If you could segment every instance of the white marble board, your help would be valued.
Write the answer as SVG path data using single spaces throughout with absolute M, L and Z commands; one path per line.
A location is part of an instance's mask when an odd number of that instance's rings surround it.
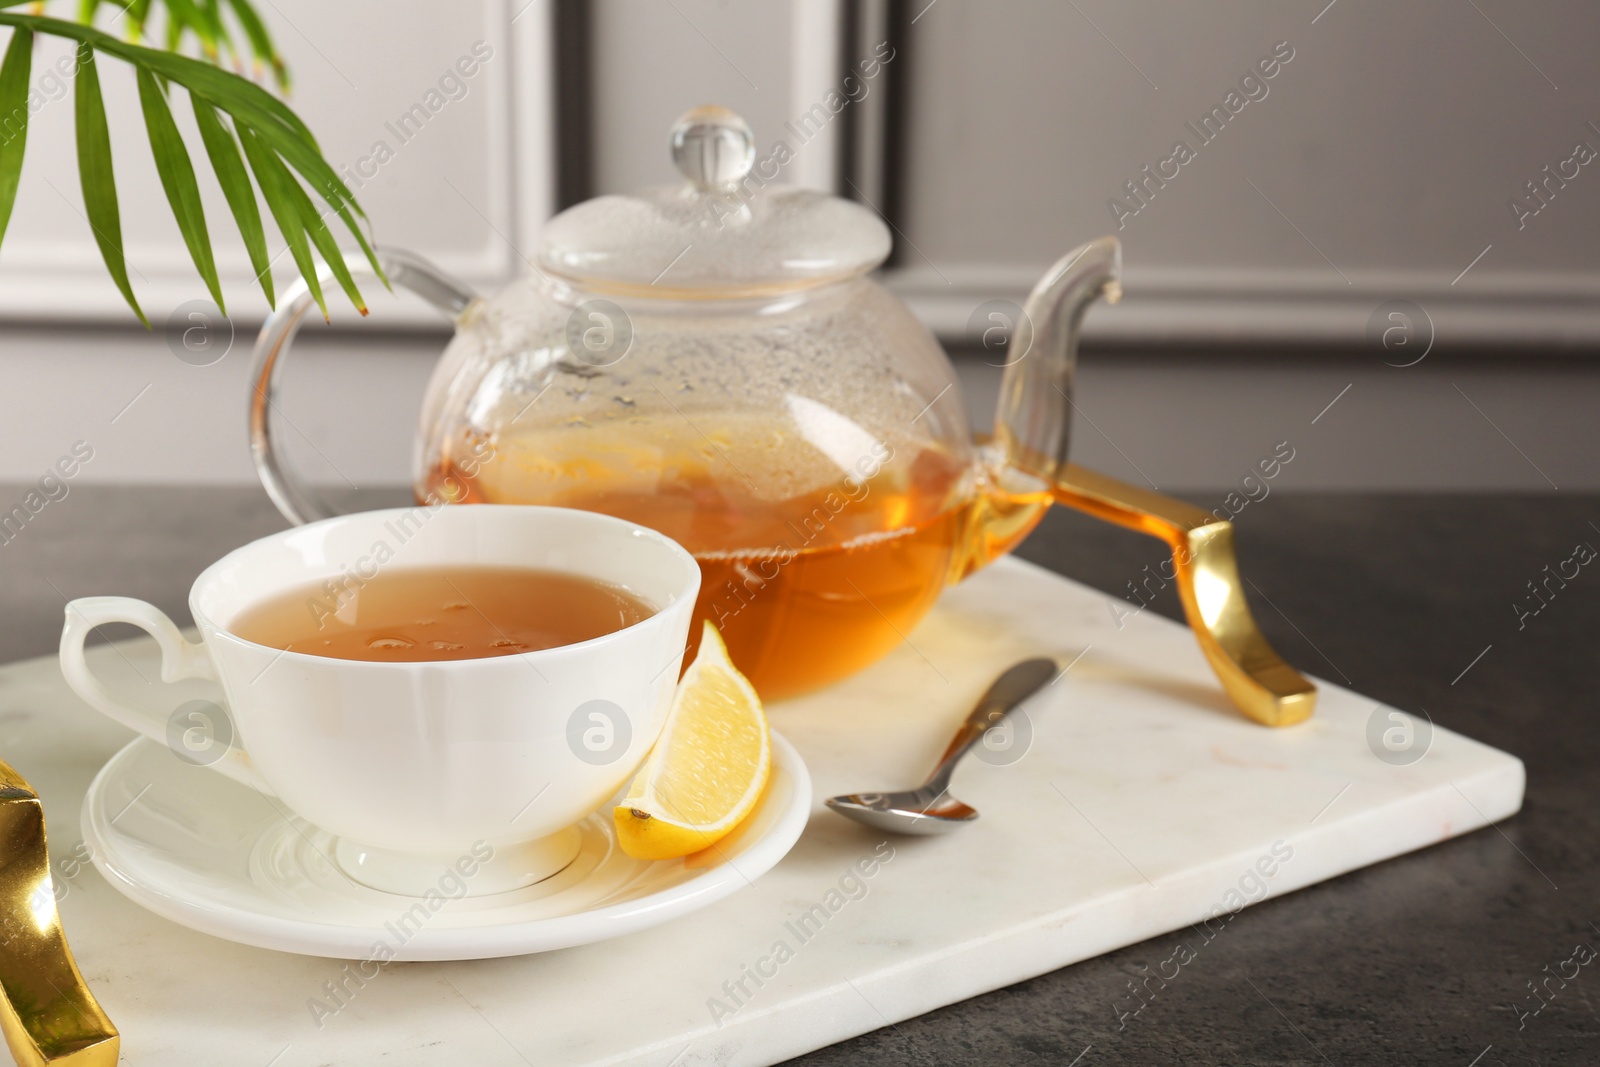
M 340 975 L 340 963 L 244 947 L 184 929 L 125 900 L 91 866 L 71 864 L 82 798 L 92 775 L 130 736 L 69 694 L 51 657 L 0 667 L 0 751 L 44 796 L 56 873 L 70 883 L 59 909 L 82 969 L 122 1034 L 124 1064 L 419 1065 L 426 1064 L 765 1065 L 1189 924 L 1245 899 L 1275 896 L 1483 826 L 1519 810 L 1525 777 L 1519 759 L 1438 728 L 1424 757 L 1406 766 L 1379 760 L 1366 739 L 1376 702 L 1324 682 L 1313 721 L 1271 731 L 1241 718 L 1225 701 L 1187 630 L 1148 611 L 1117 623 L 1106 596 L 1022 562 L 1006 559 L 950 591 L 908 642 L 871 670 L 826 693 L 772 707 L 772 721 L 804 755 L 814 778 L 817 812 L 793 853 L 761 880 L 704 911 L 616 941 L 535 956 L 471 962 L 390 964 L 319 1027 L 308 1002 Z M 1011 661 L 1043 652 L 1073 666 L 1025 710 L 1032 741 L 1014 762 L 968 760 L 952 788 L 983 817 L 955 836 L 889 841 L 824 810 L 821 798 L 842 791 L 916 783 L 977 694 Z M 112 676 L 132 662 L 153 678 L 154 644 L 142 639 L 95 651 L 96 669 Z M 758 987 L 746 968 L 769 972 Z

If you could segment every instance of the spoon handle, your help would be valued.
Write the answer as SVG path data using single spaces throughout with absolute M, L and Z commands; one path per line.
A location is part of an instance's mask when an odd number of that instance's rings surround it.
M 1003 672 L 977 702 L 973 710 L 961 726 L 923 788 L 944 789 L 955 766 L 965 754 L 985 733 L 1003 720 L 1005 716 L 1053 679 L 1059 670 L 1058 665 L 1053 659 L 1041 657 L 1022 661 Z

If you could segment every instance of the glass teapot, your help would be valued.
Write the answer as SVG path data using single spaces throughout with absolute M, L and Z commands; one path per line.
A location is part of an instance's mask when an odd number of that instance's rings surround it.
M 379 250 L 390 283 L 416 291 L 455 320 L 457 331 L 433 373 L 423 406 L 413 481 L 418 500 L 558 505 L 606 512 L 658 529 L 682 543 L 701 563 L 704 579 L 696 614 L 720 628 L 734 660 L 768 700 L 824 686 L 869 665 L 902 641 L 946 587 L 1014 548 L 1055 501 L 1165 539 L 1174 550 L 1171 574 L 1202 647 L 1235 703 L 1258 722 L 1282 726 L 1310 715 L 1316 692 L 1262 638 L 1241 593 L 1228 522 L 1188 505 L 1079 468 L 1067 461 L 1077 334 L 1084 311 L 1096 298 L 1119 299 L 1120 245 L 1107 236 L 1062 257 L 1034 288 L 1011 335 L 992 441 L 973 442 L 952 365 L 932 334 L 870 274 L 891 251 L 890 232 L 877 215 L 852 201 L 775 183 L 773 159 L 757 162 L 754 137 L 742 118 L 722 108 L 702 107 L 683 115 L 671 132 L 671 152 L 684 183 L 590 200 L 558 214 L 544 229 L 530 275 L 485 299 L 408 252 Z M 285 354 L 311 301 L 302 288 L 280 304 L 258 339 L 250 415 L 253 451 L 263 483 L 285 517 L 300 523 L 327 514 L 278 461 L 269 418 Z

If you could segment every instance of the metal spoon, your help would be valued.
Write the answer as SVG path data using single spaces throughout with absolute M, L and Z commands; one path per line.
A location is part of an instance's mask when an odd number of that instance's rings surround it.
M 947 832 L 978 817 L 978 811 L 949 795 L 948 786 L 956 764 L 979 739 L 1009 713 L 1054 678 L 1059 668 L 1055 661 L 1048 658 L 1033 658 L 1016 664 L 1004 672 L 981 697 L 926 782 L 918 789 L 887 793 L 859 793 L 834 796 L 825 801 L 832 810 L 871 827 L 888 832 L 917 835 L 929 835 Z

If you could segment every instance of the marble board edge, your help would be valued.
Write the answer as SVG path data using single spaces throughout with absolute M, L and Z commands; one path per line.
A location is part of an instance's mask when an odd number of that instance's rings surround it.
M 1131 869 L 1129 885 L 1117 895 L 1150 918 L 1143 926 L 1085 930 L 1073 908 L 1042 916 L 933 956 L 863 974 L 842 976 L 828 988 L 744 1014 L 727 1028 L 703 1027 L 619 1056 L 589 1062 L 585 1067 L 697 1067 L 764 1067 L 1147 940 L 1195 927 L 1207 920 L 1229 924 L 1239 911 L 1224 919 L 1214 913 L 1232 887 L 1276 842 L 1263 842 L 1259 848 L 1238 850 L 1147 886 Z M 1496 757 L 1490 765 L 1463 779 L 1429 788 L 1311 828 L 1295 849 L 1318 861 L 1297 867 L 1285 862 L 1262 897 L 1247 901 L 1240 910 L 1493 825 L 1521 810 L 1526 774 L 1519 758 L 1490 748 Z M 1393 808 L 1437 805 L 1442 831 L 1416 818 L 1396 832 Z M 1107 1019 L 1118 1021 L 1116 1004 L 1129 1011 L 1138 1004 L 1124 986 L 1105 989 Z M 1365 847 L 1350 848 L 1343 839 L 1365 835 Z M 1152 902 L 1142 901 L 1152 887 L 1161 896 Z M 1104 909 L 1114 898 L 1100 897 L 1092 903 Z M 1193 899 L 1216 900 L 1195 910 Z M 1325 846 L 1325 856 L 1313 851 L 1319 842 Z M 1204 947 L 1195 953 L 1196 962 L 1204 959 Z M 801 1011 L 806 1025 L 794 1025 Z

